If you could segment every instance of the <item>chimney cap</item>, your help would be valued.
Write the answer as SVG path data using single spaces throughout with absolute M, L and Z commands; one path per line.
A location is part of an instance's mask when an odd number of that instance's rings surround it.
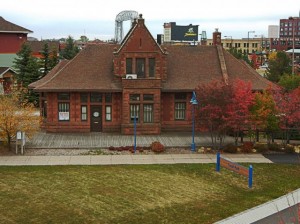
M 139 14 L 139 18 L 142 19 L 142 14 Z

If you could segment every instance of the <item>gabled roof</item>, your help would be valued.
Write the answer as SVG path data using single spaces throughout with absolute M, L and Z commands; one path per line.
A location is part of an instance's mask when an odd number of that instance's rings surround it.
M 114 91 L 118 92 L 121 91 L 121 86 L 120 82 L 115 82 L 113 75 L 113 50 L 116 45 L 104 44 L 88 44 L 87 47 L 78 53 L 75 58 L 68 62 L 63 62 L 54 69 L 43 78 L 35 83 L 30 84 L 30 88 L 33 88 L 37 91 L 43 92 L 67 91 Z
M 3 77 L 5 74 L 6 73 L 9 71 L 12 71 L 10 72 L 14 73 L 16 72 L 12 69 L 8 67 L 0 67 L 0 78 L 4 78 Z
M 20 26 L 5 20 L 4 18 L 0 16 L 0 33 L 33 33 L 33 31 L 32 31 Z
M 144 19 L 142 18 L 142 14 L 140 14 L 138 19 L 134 21 L 134 24 L 128 32 L 122 41 L 119 48 L 118 49 L 115 53 L 117 54 L 122 51 L 125 46 L 131 41 L 131 37 L 134 36 L 134 32 L 139 32 L 139 34 L 141 34 L 140 32 L 146 32 L 147 34 L 148 41 L 152 41 L 153 43 L 160 52 L 164 54 L 165 53 L 160 46 L 155 40 L 151 34 L 147 27 L 144 23 Z M 139 43 L 135 43 L 136 45 Z M 144 48 L 143 50 L 145 50 Z
M 14 63 L 13 63 L 15 59 L 16 57 L 17 59 L 17 55 L 15 54 L 0 54 L 0 67 L 12 67 Z

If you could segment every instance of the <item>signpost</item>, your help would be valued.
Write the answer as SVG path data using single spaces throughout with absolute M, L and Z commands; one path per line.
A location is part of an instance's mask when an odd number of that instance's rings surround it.
M 221 166 L 235 172 L 248 178 L 248 187 L 251 188 L 252 188 L 253 180 L 253 168 L 251 164 L 249 167 L 249 169 L 237 163 L 232 162 L 220 156 L 220 152 L 218 152 L 217 155 L 216 171 L 219 172 L 220 172 L 220 168 Z
M 26 139 L 25 132 L 19 131 L 17 131 L 16 138 L 16 154 L 18 154 L 18 149 L 20 145 L 21 154 L 22 154 L 23 156 L 25 147 Z

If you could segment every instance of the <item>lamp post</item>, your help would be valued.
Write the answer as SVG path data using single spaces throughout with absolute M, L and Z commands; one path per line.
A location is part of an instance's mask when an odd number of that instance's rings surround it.
M 190 102 L 192 105 L 192 138 L 191 151 L 193 151 L 194 152 L 196 147 L 195 144 L 194 140 L 195 132 L 195 105 L 199 104 L 198 103 L 195 91 L 193 91 L 192 97 L 190 101 Z
M 292 47 L 293 47 L 292 54 L 292 74 L 294 74 L 294 60 L 295 54 L 294 56 L 295 42 L 295 30 L 294 23 L 294 19 L 293 17 L 289 17 L 289 20 L 292 21 L 292 42 L 293 40 Z
M 233 45 L 232 41 L 233 42 L 232 36 L 223 36 L 226 38 L 230 38 L 230 48 L 232 48 L 232 43 Z
M 247 41 L 248 39 L 247 48 L 247 54 L 249 54 L 249 34 L 251 33 L 255 33 L 255 31 L 248 31 L 248 36 Z

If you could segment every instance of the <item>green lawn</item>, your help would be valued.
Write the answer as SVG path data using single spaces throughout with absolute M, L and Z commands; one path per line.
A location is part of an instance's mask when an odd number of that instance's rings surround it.
M 178 164 L 176 165 L 134 165 L 112 166 L 46 166 L 24 167 L 0 167 L 0 223 L 134 223 L 211 223 L 283 195 L 300 187 L 300 165 L 254 164 L 254 178 L 253 189 L 248 189 L 246 178 L 221 168 L 221 173 L 215 172 L 215 164 Z

